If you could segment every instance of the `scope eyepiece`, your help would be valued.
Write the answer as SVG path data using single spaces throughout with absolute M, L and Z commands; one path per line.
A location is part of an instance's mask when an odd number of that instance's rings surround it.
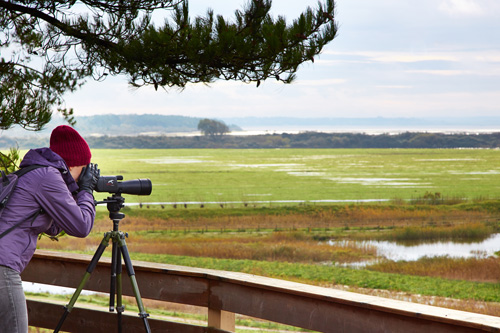
M 94 190 L 98 192 L 104 192 L 125 194 L 142 195 L 150 195 L 152 191 L 152 184 L 150 179 L 137 179 L 126 181 L 122 181 L 124 177 L 120 175 L 118 176 L 100 176 L 98 180 L 97 184 Z

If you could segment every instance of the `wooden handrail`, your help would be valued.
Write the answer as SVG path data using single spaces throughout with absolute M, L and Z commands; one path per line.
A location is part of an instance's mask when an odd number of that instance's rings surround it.
M 235 272 L 220 271 L 154 263 L 133 261 L 139 288 L 143 298 L 200 306 L 208 308 L 208 327 L 151 320 L 153 332 L 234 332 L 235 313 L 321 332 L 500 332 L 500 318 L 496 317 L 383 298 Z M 34 282 L 75 288 L 79 283 L 91 258 L 91 256 L 38 250 L 22 275 L 23 280 Z M 115 323 L 113 313 L 97 314 L 91 314 L 100 311 L 74 309 L 62 328 L 77 332 L 108 332 Z M 30 325 L 53 329 L 62 313 L 62 306 L 29 301 Z M 84 289 L 99 292 L 109 292 L 110 258 L 102 258 Z M 127 317 L 127 324 L 133 332 L 141 332 L 139 317 Z M 123 279 L 123 294 L 133 296 L 132 288 L 125 275 Z

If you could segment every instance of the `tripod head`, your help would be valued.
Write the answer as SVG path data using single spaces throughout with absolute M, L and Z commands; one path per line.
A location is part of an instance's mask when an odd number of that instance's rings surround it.
M 102 201 L 97 201 L 96 200 L 95 205 L 102 204 L 107 204 L 107 208 L 109 212 L 109 217 L 114 221 L 118 221 L 124 218 L 126 214 L 124 214 L 119 211 L 124 207 L 124 204 L 125 198 L 121 196 L 121 193 L 115 193 L 109 197 Z

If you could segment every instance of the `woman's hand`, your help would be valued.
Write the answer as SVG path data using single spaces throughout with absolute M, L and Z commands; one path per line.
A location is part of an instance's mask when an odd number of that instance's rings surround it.
M 78 181 L 79 191 L 83 190 L 88 192 L 93 195 L 93 191 L 97 183 L 100 176 L 100 171 L 97 164 L 90 163 L 90 164 L 85 167 L 82 171 Z

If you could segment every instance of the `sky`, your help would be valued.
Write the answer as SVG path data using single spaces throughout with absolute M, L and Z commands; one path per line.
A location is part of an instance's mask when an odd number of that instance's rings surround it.
M 153 114 L 216 118 L 233 117 L 301 117 L 310 118 L 423 117 L 443 117 L 500 116 L 500 0 L 336 0 L 336 16 L 339 28 L 338 35 L 314 61 L 300 65 L 294 84 L 282 84 L 270 78 L 259 86 L 232 81 L 218 81 L 210 85 L 192 84 L 182 91 L 175 89 L 154 91 L 153 87 L 129 88 L 126 76 L 109 77 L 103 82 L 88 82 L 78 91 L 65 97 L 67 107 L 73 107 L 76 116 L 81 116 L 110 113 L 117 114 Z M 308 6 L 317 7 L 317 0 L 274 0 L 272 14 L 284 15 L 290 23 Z M 233 17 L 234 10 L 241 9 L 245 2 L 241 0 L 210 0 L 210 6 L 216 14 Z M 207 13 L 207 1 L 190 0 L 191 17 Z

